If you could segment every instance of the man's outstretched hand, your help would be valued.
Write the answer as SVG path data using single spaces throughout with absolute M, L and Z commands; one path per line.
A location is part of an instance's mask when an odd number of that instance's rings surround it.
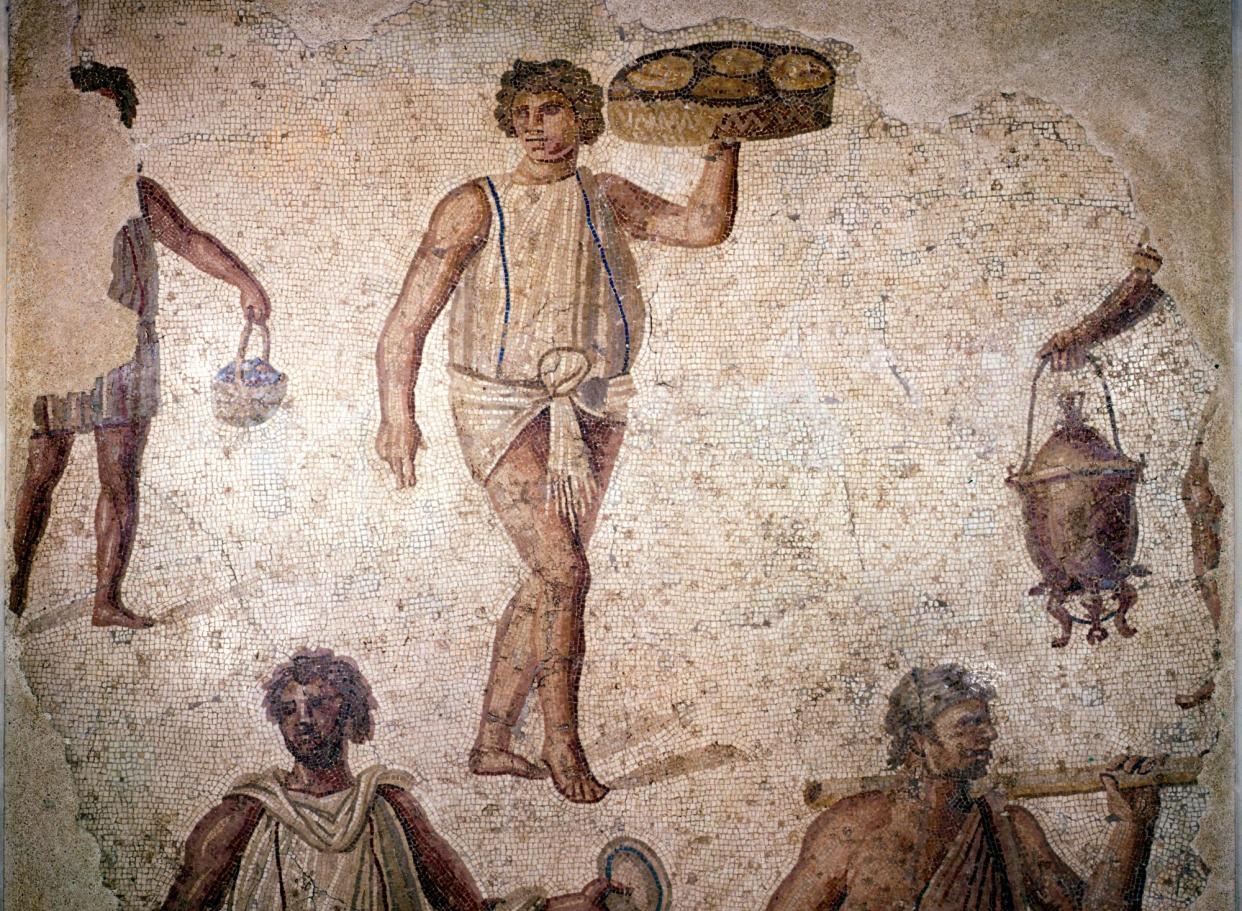
M 1037 358 L 1051 357 L 1052 370 L 1060 371 L 1077 370 L 1086 364 L 1088 347 L 1079 341 L 1077 333 L 1072 330 L 1063 330 L 1054 334 L 1037 352 Z
M 1039 359 L 1050 358 L 1050 364 L 1054 371 L 1078 370 L 1087 363 L 1089 350 L 1097 344 L 1127 331 L 1148 315 L 1157 304 L 1160 292 L 1151 279 L 1162 263 L 1162 258 L 1156 249 L 1143 240 L 1132 255 L 1133 268 L 1128 276 L 1114 288 L 1094 311 L 1072 328 L 1054 333 L 1036 354 Z
M 418 450 L 422 447 L 422 433 L 415 420 L 408 419 L 396 422 L 382 421 L 376 438 L 376 450 L 381 459 L 388 464 L 396 476 L 399 489 L 413 487 L 416 482 L 415 468 Z
M 553 897 L 548 900 L 545 911 L 605 911 L 604 899 L 611 894 L 627 894 L 627 890 L 616 885 L 602 877 L 591 881 L 578 892 Z

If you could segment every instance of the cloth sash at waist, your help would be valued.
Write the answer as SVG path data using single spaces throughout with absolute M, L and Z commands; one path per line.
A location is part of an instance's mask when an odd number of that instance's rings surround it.
M 452 365 L 450 369 L 452 405 L 464 456 L 475 477 L 484 483 L 522 430 L 546 408 L 549 412 L 548 501 L 575 526 L 584 504 L 595 494 L 596 486 L 575 409 L 604 420 L 623 422 L 635 388 L 629 373 L 610 378 L 589 377 L 590 361 L 582 351 L 569 348 L 554 348 L 540 358 L 538 383 L 516 383 L 483 377 Z

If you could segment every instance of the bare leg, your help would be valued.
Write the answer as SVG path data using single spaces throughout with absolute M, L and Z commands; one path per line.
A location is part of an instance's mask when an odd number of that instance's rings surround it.
M 545 725 L 545 738 L 542 754 L 549 767 L 558 790 L 569 799 L 578 802 L 594 802 L 603 798 L 608 791 L 590 772 L 578 733 L 578 699 L 585 654 L 584 609 L 590 576 L 584 553 L 598 521 L 598 512 L 610 481 L 624 433 L 624 426 L 587 418 L 582 421 L 583 436 L 589 448 L 591 467 L 597 482 L 596 495 L 585 507 L 579 519 L 577 541 L 583 562 L 580 567 L 570 565 L 580 582 L 570 608 L 545 612 L 537 634 L 542 634 L 540 691 Z
M 509 749 L 512 733 L 535 679 L 539 658 L 534 625 L 541 585 L 536 576 L 524 580 L 507 607 L 498 624 L 491 665 L 477 737 L 470 754 L 470 770 L 483 775 L 508 774 L 533 778 L 547 777 L 547 770 L 515 754 Z M 598 486 L 603 490 L 609 483 L 623 434 L 623 427 L 587 418 L 584 429 Z M 579 520 L 579 539 L 585 548 L 596 526 L 602 495 L 591 502 Z M 540 449 L 540 440 L 548 434 L 548 416 L 542 415 L 524 430 L 523 436 L 529 434 L 533 440 L 519 439 L 518 444 Z
M 67 466 L 75 438 L 74 434 L 58 434 L 51 436 L 32 437 L 29 442 L 26 470 L 15 509 L 13 546 L 14 556 L 14 572 L 10 583 L 9 609 L 20 617 L 26 608 L 29 579 L 38 545 L 46 529 L 50 514 L 53 493 Z
M 131 425 L 96 429 L 95 434 L 101 488 L 95 516 L 97 585 L 92 623 L 96 626 L 120 626 L 137 629 L 150 627 L 155 621 L 134 614 L 122 605 L 121 588 L 135 538 L 139 513 L 138 483 L 142 457 L 149 429 L 149 420 Z
M 508 604 L 498 624 L 478 734 L 469 756 L 469 769 L 479 775 L 512 775 L 528 778 L 547 778 L 547 770 L 512 752 L 510 748 L 512 733 L 533 683 L 538 661 L 534 648 L 535 595 L 536 583 L 527 578 Z
M 569 801 L 589 803 L 602 799 L 608 791 L 590 771 L 578 733 L 578 698 L 585 647 L 583 616 L 590 575 L 584 554 L 580 559 L 563 563 L 563 578 L 550 586 L 544 609 L 539 617 L 538 642 L 541 659 L 538 679 L 544 719 L 544 742 L 541 755 L 551 771 L 555 786 Z
M 498 633 L 479 738 L 471 758 L 473 765 L 482 765 L 485 759 L 502 767 L 507 761 L 507 731 L 517 718 L 533 680 L 538 677 L 545 720 L 544 756 L 559 791 L 572 801 L 589 802 L 601 799 L 607 791 L 590 773 L 577 733 L 577 696 L 585 642 L 581 623 L 589 581 L 584 535 L 574 531 L 546 500 L 548 421 L 545 414 L 524 429 L 494 471 L 486 486 L 497 513 L 531 573 L 507 611 Z M 592 531 L 624 431 L 624 426 L 586 419 L 583 428 L 599 490 L 580 518 L 582 534 Z M 506 659 L 518 654 L 534 656 L 521 663 Z M 526 651 L 519 640 L 528 635 Z

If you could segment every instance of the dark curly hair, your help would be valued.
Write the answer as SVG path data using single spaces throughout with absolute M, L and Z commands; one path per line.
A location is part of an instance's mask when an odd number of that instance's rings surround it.
M 73 85 L 81 92 L 95 92 L 108 89 L 113 95 L 123 124 L 128 128 L 132 128 L 138 104 L 138 100 L 134 84 L 125 67 L 107 66 L 97 62 L 90 62 L 72 67 L 70 73 Z
M 889 768 L 898 768 L 904 763 L 912 745 L 914 734 L 928 734 L 936 718 L 948 708 L 969 700 L 978 700 L 986 703 L 995 698 L 995 690 L 966 669 L 954 663 L 946 663 L 931 669 L 914 667 L 902 678 L 889 696 L 889 706 L 884 723 L 886 732 L 891 736 L 888 760 Z
M 591 144 L 604 132 L 605 124 L 603 114 L 603 88 L 594 82 L 589 72 L 567 60 L 559 59 L 541 62 L 516 59 L 512 67 L 501 76 L 501 87 L 496 96 L 495 116 L 501 131 L 512 138 L 517 135 L 512 123 L 512 104 L 519 93 L 559 92 L 569 100 L 576 116 L 580 141 L 585 145 Z
M 337 656 L 329 649 L 301 651 L 293 655 L 290 661 L 278 667 L 265 686 L 264 706 L 269 720 L 274 724 L 280 724 L 280 694 L 291 683 L 306 685 L 313 681 L 327 682 L 344 698 L 341 720 L 349 722 L 349 735 L 352 742 L 359 744 L 367 742 L 373 735 L 372 709 L 377 707 L 370 686 L 353 659 L 343 656 Z

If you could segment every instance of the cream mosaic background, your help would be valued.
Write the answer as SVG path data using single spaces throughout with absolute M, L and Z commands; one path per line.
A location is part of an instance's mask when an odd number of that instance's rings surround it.
M 11 629 L 10 653 L 64 743 L 83 827 L 99 842 L 101 879 L 123 909 L 155 906 L 174 875 L 185 833 L 236 776 L 286 758 L 260 708 L 258 682 L 296 647 L 326 645 L 358 659 L 380 701 L 376 741 L 353 754 L 355 768 L 378 760 L 414 772 L 422 799 L 491 895 L 536 882 L 555 891 L 582 885 L 603 842 L 624 831 L 655 844 L 672 870 L 679 907 L 759 908 L 792 861 L 811 814 L 800 802 L 804 779 L 879 771 L 885 694 L 908 665 L 958 659 L 986 673 L 1000 689 L 1000 768 L 1040 767 L 1130 750 L 1193 753 L 1230 740 L 1228 676 L 1212 703 L 1185 713 L 1172 702 L 1213 670 L 1214 634 L 1191 581 L 1188 527 L 1177 489 L 1208 392 L 1227 375 L 1221 272 L 1189 269 L 1188 237 L 1223 245 L 1214 208 L 1195 216 L 1106 153 L 1084 123 L 1019 80 L 989 82 L 976 101 L 948 109 L 901 84 L 892 107 L 866 77 L 882 67 L 828 26 L 803 26 L 838 64 L 837 124 L 823 133 L 743 147 L 737 227 L 723 247 L 698 252 L 636 245 L 651 321 L 629 431 L 593 548 L 582 732 L 596 771 L 607 783 L 667 758 L 728 743 L 742 756 L 714 769 L 615 792 L 597 807 L 569 807 L 546 785 L 473 778 L 464 771 L 495 621 L 520 568 L 459 455 L 445 395 L 443 324 L 431 334 L 419 387 L 420 421 L 429 441 L 416 490 L 397 494 L 371 447 L 378 416 L 372 356 L 376 338 L 435 199 L 464 178 L 511 168 L 517 153 L 490 116 L 497 79 L 515 56 L 574 58 L 603 82 L 638 53 L 711 38 L 813 39 L 735 19 L 668 33 L 663 11 L 574 3 L 365 5 L 347 18 L 314 3 L 83 3 L 74 46 L 131 72 L 140 95 L 135 154 L 198 224 L 223 238 L 251 264 L 273 299 L 274 362 L 292 378 L 286 408 L 262 428 L 237 432 L 212 421 L 208 379 L 231 355 L 240 326 L 234 293 L 167 254 L 161 257 L 164 401 L 143 467 L 143 519 L 126 589 L 130 606 L 165 622 L 133 636 L 89 629 L 95 485 L 92 447 L 80 440 L 37 564 L 28 617 Z M 1148 457 L 1139 559 L 1152 569 L 1132 618 L 1141 636 L 1056 652 L 1021 542 L 1018 503 L 1002 480 L 1020 456 L 1034 349 L 1087 311 L 1129 268 L 1129 251 L 1146 225 L 1168 259 L 1168 306 L 1103 350 L 1127 452 Z M 1149 876 L 1148 908 L 1187 908 L 1217 874 L 1200 907 L 1213 908 L 1232 879 L 1223 835 L 1191 843 L 1208 810 L 1232 824 L 1230 795 L 1202 787 L 1167 793 Z M 628 145 L 606 136 L 583 156 L 594 171 L 614 170 L 672 198 L 685 197 L 700 164 L 693 154 Z M 1033 804 L 1057 846 L 1083 870 L 1105 830 L 1100 797 Z M 1219 152 L 1206 138 L 1183 152 L 1189 167 L 1220 179 Z M 10 867 L 24 869 L 22 819 L 9 812 Z M 52 737 L 10 736 L 9 752 Z M 1087 373 L 1059 381 L 1093 390 Z M 902 122 L 895 109 L 939 123 Z

